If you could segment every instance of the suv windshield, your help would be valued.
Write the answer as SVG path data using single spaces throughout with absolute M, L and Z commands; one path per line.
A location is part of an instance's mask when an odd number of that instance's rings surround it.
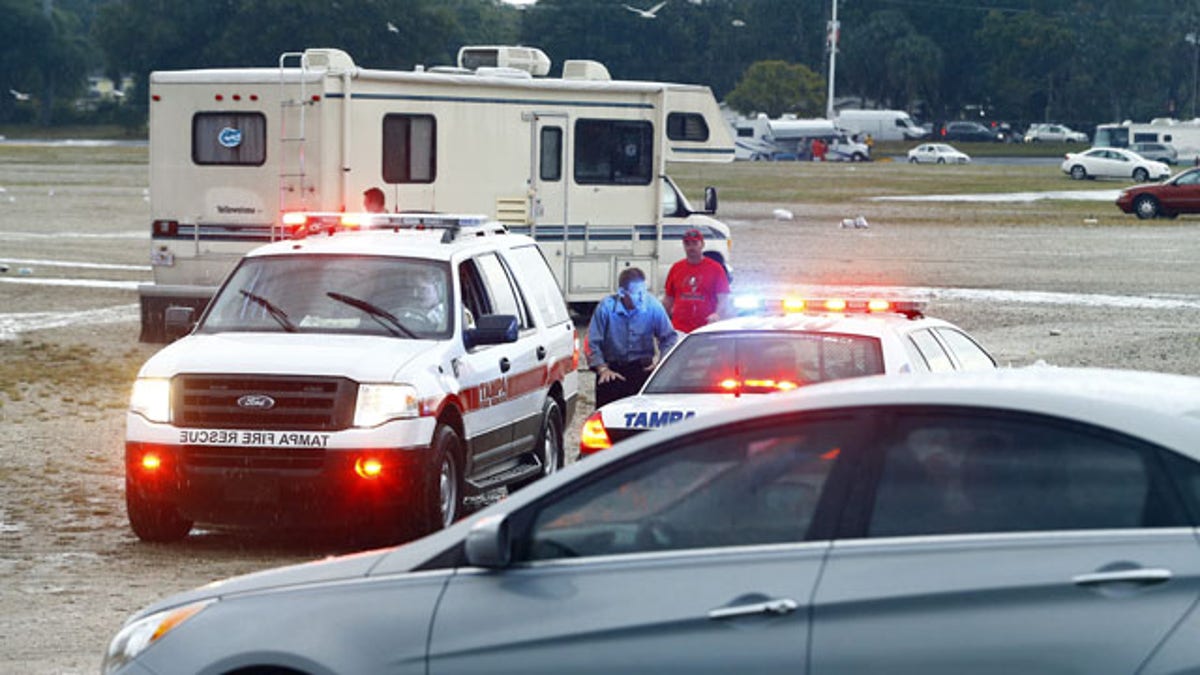
M 800 332 L 757 332 L 734 334 L 698 334 L 688 336 L 676 347 L 648 381 L 643 394 L 680 393 L 767 393 L 790 389 L 817 382 L 884 373 L 883 358 L 878 338 L 864 336 Z
M 410 338 L 433 339 L 448 337 L 452 329 L 448 269 L 444 263 L 406 258 L 324 255 L 247 258 L 240 264 L 214 299 L 197 332 L 204 333 L 235 331 L 333 333 L 384 335 Z

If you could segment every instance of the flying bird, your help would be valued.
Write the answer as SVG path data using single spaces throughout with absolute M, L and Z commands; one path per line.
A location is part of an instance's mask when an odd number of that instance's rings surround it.
M 18 101 L 29 101 L 31 97 L 29 93 L 20 92 L 14 89 L 10 89 L 10 94 Z
M 656 14 L 661 8 L 667 4 L 665 0 L 647 10 L 643 10 L 626 4 L 622 5 L 626 9 L 637 14 L 642 18 L 647 19 L 652 19 L 656 18 Z
M 743 20 L 739 19 L 735 19 L 730 22 L 733 27 L 743 27 L 747 24 Z
M 389 21 L 387 23 L 387 31 L 395 33 L 399 33 L 399 29 L 396 25 Z

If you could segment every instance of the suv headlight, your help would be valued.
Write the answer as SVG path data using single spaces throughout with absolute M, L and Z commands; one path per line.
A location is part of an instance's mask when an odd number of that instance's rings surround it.
M 419 416 L 419 400 L 414 386 L 401 384 L 359 384 L 354 420 L 354 427 L 374 427 L 392 419 L 403 418 L 413 418 Z
M 105 675 L 113 672 L 132 661 L 146 649 L 174 629 L 216 601 L 215 598 L 201 601 L 149 615 L 125 625 L 111 641 L 104 658 L 101 671 Z
M 165 423 L 170 422 L 170 406 L 171 380 L 164 378 L 137 378 L 134 383 L 130 401 L 130 410 L 144 417 L 151 422 Z

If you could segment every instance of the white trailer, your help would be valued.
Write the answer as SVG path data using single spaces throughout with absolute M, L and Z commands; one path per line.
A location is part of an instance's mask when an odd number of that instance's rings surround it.
M 360 211 L 365 189 L 382 188 L 389 211 L 470 212 L 486 214 L 538 241 L 569 303 L 582 315 L 614 287 L 621 268 L 641 266 L 653 288 L 660 288 L 670 264 L 683 257 L 682 234 L 691 227 L 705 231 L 710 256 L 728 264 L 730 230 L 715 218 L 716 189 L 706 188 L 704 209 L 694 209 L 665 173 L 666 162 L 728 162 L 734 158 L 734 142 L 709 87 L 673 83 L 612 80 L 603 65 L 592 61 L 566 61 L 561 78 L 549 78 L 550 60 L 538 49 L 520 47 L 468 47 L 459 51 L 458 66 L 396 71 L 359 68 L 347 53 L 330 48 L 281 55 L 278 68 L 235 68 L 154 72 L 150 81 L 150 171 L 153 283 L 140 287 L 143 341 L 162 341 L 166 308 L 180 305 L 200 311 L 236 261 L 254 246 L 284 237 L 283 215 L 295 211 Z
M 757 117 L 740 119 L 732 123 L 736 138 L 735 158 L 739 160 L 793 160 L 809 158 L 801 146 L 819 138 L 827 143 L 826 159 L 830 161 L 870 161 L 870 149 L 866 144 L 850 139 L 850 132 L 823 118 L 802 119 L 787 115 L 778 119 L 771 119 L 760 113 Z

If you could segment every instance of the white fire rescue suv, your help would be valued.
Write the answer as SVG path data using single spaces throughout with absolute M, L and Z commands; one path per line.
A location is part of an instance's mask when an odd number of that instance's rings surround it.
M 253 528 L 332 528 L 394 539 L 415 537 L 448 525 L 462 513 L 464 495 L 499 488 L 518 488 L 556 470 L 563 463 L 563 429 L 575 410 L 579 376 L 575 329 L 551 270 L 536 242 L 482 217 L 383 214 L 294 214 L 289 220 L 290 239 L 258 247 L 238 263 L 190 334 L 163 348 L 143 365 L 134 384 L 126 431 L 126 501 L 131 527 L 142 540 L 169 541 L 185 537 L 195 522 Z M 171 331 L 190 329 L 191 308 L 169 310 Z
M 235 262 L 253 246 L 282 238 L 284 215 L 294 212 L 342 212 L 359 210 L 365 190 L 381 188 L 389 212 L 478 212 L 538 241 L 568 302 L 581 316 L 614 287 L 618 272 L 631 265 L 643 268 L 651 288 L 660 288 L 669 265 L 683 256 L 681 236 L 690 227 L 704 231 L 710 255 L 727 264 L 730 244 L 729 227 L 711 217 L 716 207 L 716 190 L 706 188 L 704 208 L 696 211 L 665 173 L 667 162 L 728 162 L 734 158 L 734 142 L 708 87 L 658 82 L 612 80 L 603 64 L 582 60 L 564 62 L 560 78 L 549 78 L 550 59 L 538 49 L 522 47 L 463 47 L 456 66 L 398 71 L 361 68 L 342 50 L 316 49 L 281 55 L 278 68 L 239 68 L 154 72 L 150 79 L 150 180 L 153 283 L 141 286 L 142 341 L 164 340 L 164 317 L 169 306 L 191 307 L 198 314 Z

